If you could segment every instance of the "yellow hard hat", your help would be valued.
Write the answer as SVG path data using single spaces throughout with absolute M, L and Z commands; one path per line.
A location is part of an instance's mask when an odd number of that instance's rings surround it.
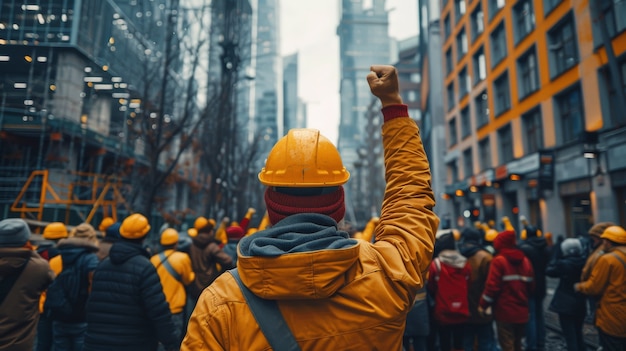
M 196 237 L 198 234 L 198 232 L 196 228 L 189 228 L 187 231 L 188 236 L 192 238 Z
M 605 229 L 601 236 L 601 238 L 609 240 L 615 243 L 622 244 L 626 244 L 626 230 L 623 228 L 619 226 L 610 226 Z
M 100 223 L 98 229 L 103 232 L 116 221 L 111 217 L 105 217 Z
M 208 219 L 202 216 L 199 216 L 194 222 L 194 227 L 197 231 L 206 227 L 207 227 L 210 223 L 211 227 L 215 227 L 216 222 L 215 221 L 214 219 Z
M 64 223 L 60 222 L 52 222 L 47 225 L 44 229 L 43 234 L 43 238 L 49 240 L 55 240 L 69 237 L 68 236 L 68 232 L 66 227 Z
M 146 217 L 140 214 L 136 213 L 131 215 L 124 219 L 120 228 L 120 234 L 123 238 L 130 239 L 141 239 L 149 232 L 151 227 Z
M 274 145 L 267 158 L 265 166 L 258 175 L 260 182 L 266 186 L 289 187 L 326 187 L 342 185 L 348 181 L 350 175 L 342 163 L 341 157 L 336 147 L 316 129 L 292 129 Z
M 457 229 L 452 229 L 452 231 L 453 237 L 455 241 L 459 241 L 461 237 L 461 232 Z
M 485 241 L 489 242 L 493 242 L 498 235 L 498 231 L 494 229 L 490 229 L 486 231 L 484 238 Z
M 163 246 L 169 246 L 177 244 L 179 239 L 179 235 L 177 231 L 175 229 L 171 228 L 167 228 L 162 232 L 160 240 L 160 244 Z

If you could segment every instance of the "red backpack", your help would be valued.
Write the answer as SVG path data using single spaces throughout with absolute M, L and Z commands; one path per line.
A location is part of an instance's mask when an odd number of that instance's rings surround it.
M 471 269 L 467 261 L 463 268 L 458 268 L 450 266 L 446 264 L 441 264 L 440 258 L 435 258 L 433 262 L 436 268 L 434 278 L 436 283 L 437 289 L 434 299 L 435 300 L 433 313 L 435 320 L 444 325 L 457 324 L 463 323 L 467 321 L 470 315 L 468 297 L 468 285 L 471 273 Z

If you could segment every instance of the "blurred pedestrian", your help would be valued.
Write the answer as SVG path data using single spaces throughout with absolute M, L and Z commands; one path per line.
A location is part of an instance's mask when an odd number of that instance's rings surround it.
M 85 338 L 85 351 L 155 351 L 159 342 L 163 343 L 166 350 L 177 350 L 179 345 L 171 315 L 156 269 L 149 260 L 150 256 L 148 252 L 143 246 L 143 240 L 150 230 L 150 226 L 146 217 L 140 214 L 133 214 L 124 219 L 120 228 L 121 240 L 115 242 L 111 248 L 109 256 L 99 264 L 95 271 L 90 295 L 87 304 L 87 332 Z
M 33 351 L 39 317 L 39 302 L 41 294 L 53 280 L 54 274 L 47 261 L 34 251 L 29 242 L 30 230 L 26 222 L 21 219 L 13 218 L 0 221 L 0 351 Z
M 494 246 L 497 253 L 491 263 L 485 289 L 479 302 L 478 313 L 489 315 L 489 307 L 492 307 L 493 315 L 497 327 L 498 341 L 503 351 L 522 351 L 521 343 L 525 333 L 525 328 L 529 318 L 528 300 L 534 288 L 533 280 L 534 274 L 530 260 L 517 248 L 515 231 L 506 230 L 498 234 L 494 241 Z
M 472 228 L 466 228 L 462 231 L 459 249 L 460 253 L 467 258 L 471 270 L 471 274 L 468 289 L 468 296 L 470 316 L 466 324 L 463 334 L 463 344 L 465 351 L 494 351 L 495 338 L 493 326 L 493 316 L 481 314 L 478 311 L 479 301 L 484 290 L 489 271 L 490 266 L 493 256 L 480 244 L 484 235 L 479 230 Z
M 605 229 L 600 237 L 603 241 L 603 248 L 606 253 L 598 258 L 588 279 L 574 285 L 575 290 L 587 295 L 598 296 L 600 300 L 596 315 L 595 323 L 599 333 L 599 338 L 603 351 L 626 351 L 626 230 L 619 226 L 610 226 Z
M 586 259 L 581 240 L 577 238 L 567 238 L 558 246 L 554 248 L 553 256 L 550 261 L 546 269 L 546 275 L 551 277 L 558 278 L 559 282 L 549 306 L 550 310 L 557 313 L 562 332 L 567 346 L 567 351 L 586 351 L 586 346 L 583 336 L 583 326 L 586 313 L 586 297 L 581 293 L 574 291 L 574 284 L 580 281 L 580 275 Z

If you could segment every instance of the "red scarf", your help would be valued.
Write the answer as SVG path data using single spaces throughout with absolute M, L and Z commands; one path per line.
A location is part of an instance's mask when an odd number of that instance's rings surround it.
M 344 218 L 345 212 L 344 191 L 341 185 L 336 191 L 328 194 L 308 196 L 297 196 L 285 194 L 275 191 L 270 187 L 265 190 L 265 199 L 268 215 L 271 223 L 275 224 L 286 217 L 294 214 L 303 213 L 315 213 L 322 214 L 332 217 L 337 223 Z

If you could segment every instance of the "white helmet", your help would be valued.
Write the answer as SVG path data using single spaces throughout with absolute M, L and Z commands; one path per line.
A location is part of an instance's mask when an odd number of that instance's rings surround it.
M 564 257 L 573 256 L 578 256 L 582 255 L 583 251 L 583 248 L 580 240 L 576 238 L 567 238 L 560 244 L 561 251 Z

